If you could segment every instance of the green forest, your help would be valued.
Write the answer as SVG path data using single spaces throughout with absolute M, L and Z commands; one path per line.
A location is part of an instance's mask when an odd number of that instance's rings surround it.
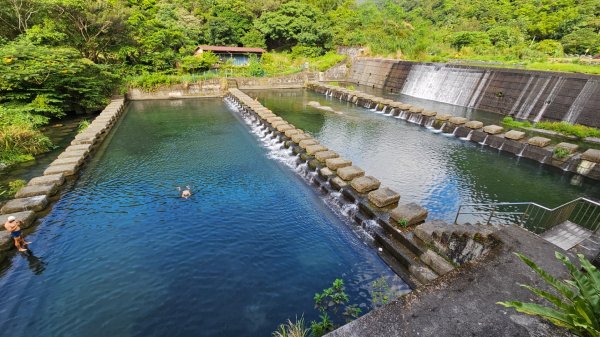
M 218 66 L 211 76 L 220 76 L 225 69 L 235 76 L 266 76 L 300 71 L 307 61 L 313 68 L 322 70 L 344 59 L 335 53 L 336 46 L 364 46 L 367 55 L 392 57 L 422 61 L 446 61 L 452 59 L 515 62 L 536 66 L 550 64 L 569 55 L 595 55 L 600 53 L 600 1 L 594 0 L 481 0 L 469 1 L 447 0 L 379 0 L 365 1 L 343 0 L 248 0 L 0 0 L 0 162 L 6 165 L 31 159 L 33 155 L 46 151 L 53 145 L 37 130 L 52 119 L 71 114 L 99 111 L 111 94 L 120 93 L 129 85 L 150 88 L 163 84 L 206 78 L 206 70 Z M 193 58 L 192 53 L 198 44 L 262 47 L 269 51 L 261 60 L 253 59 L 247 67 L 217 65 L 217 58 L 209 53 Z M 556 70 L 598 72 L 598 67 L 579 64 L 579 57 L 574 62 L 556 63 Z

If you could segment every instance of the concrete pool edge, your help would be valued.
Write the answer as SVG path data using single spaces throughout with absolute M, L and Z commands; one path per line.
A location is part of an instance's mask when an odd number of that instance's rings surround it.
M 60 191 L 65 187 L 68 180 L 72 183 L 77 178 L 77 173 L 82 169 L 86 162 L 94 156 L 97 149 L 122 116 L 126 102 L 124 98 L 113 99 L 91 123 L 85 130 L 75 136 L 68 147 L 47 167 L 42 176 L 32 178 L 27 185 L 17 192 L 14 199 L 8 201 L 0 210 L 0 223 L 4 224 L 9 216 L 13 216 L 23 223 L 21 228 L 25 230 L 32 226 L 36 219 L 48 213 L 49 206 L 60 198 Z M 0 263 L 4 261 L 14 247 L 14 241 L 4 227 L 0 227 Z
M 399 204 L 400 195 L 386 187 L 382 187 L 376 178 L 365 175 L 364 171 L 352 165 L 351 160 L 341 158 L 337 153 L 328 149 L 306 133 L 287 122 L 238 89 L 230 89 L 226 99 L 231 99 L 238 104 L 240 113 L 249 115 L 254 123 L 261 126 L 270 137 L 280 142 L 281 146 L 291 150 L 314 176 L 310 181 L 321 193 L 327 195 L 336 193 L 352 206 L 356 207 L 357 212 L 351 216 L 351 220 L 364 228 L 369 225 L 371 235 L 380 248 L 380 255 L 385 262 L 414 289 L 423 284 L 427 284 L 441 275 L 447 273 L 455 267 L 443 257 L 439 255 L 413 233 L 414 226 L 423 223 L 427 216 L 427 209 L 413 203 Z M 403 222 L 403 226 L 398 225 Z
M 317 82 L 308 82 L 306 87 L 318 93 L 344 101 L 376 111 L 384 115 L 404 120 L 417 125 L 431 129 L 435 132 L 453 136 L 466 141 L 475 142 L 481 145 L 529 159 L 595 180 L 600 180 L 600 150 L 591 148 L 583 152 L 577 152 L 580 148 L 575 144 L 564 142 L 554 145 L 550 145 L 550 139 L 538 136 L 527 139 L 525 133 L 515 130 L 505 131 L 503 127 L 496 125 L 484 125 L 478 121 L 471 121 L 464 118 L 425 110 L 419 107 L 368 94 L 363 92 Z

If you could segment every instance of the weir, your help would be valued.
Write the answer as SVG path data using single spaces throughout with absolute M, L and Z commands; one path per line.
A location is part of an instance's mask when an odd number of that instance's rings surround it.
M 421 108 L 398 102 L 392 102 L 380 103 L 386 99 L 357 91 L 315 82 L 308 82 L 307 87 L 321 94 L 328 90 L 335 97 L 341 97 L 350 102 L 354 102 L 358 105 L 370 105 L 375 104 L 383 109 L 387 106 L 400 107 L 399 118 L 421 126 L 430 126 L 433 132 L 451 135 L 466 141 L 476 142 L 484 146 L 490 146 L 496 149 L 525 157 L 549 165 L 593 179 L 600 180 L 600 150 L 591 148 L 578 154 L 579 145 L 563 142 L 553 145 L 550 139 L 542 137 L 532 137 L 527 140 L 525 133 L 515 130 L 506 131 L 503 127 L 496 125 L 486 125 L 478 121 L 470 121 L 461 117 L 457 117 L 447 114 L 438 114 L 434 112 L 426 112 Z M 555 83 L 554 88 L 562 87 L 562 83 Z

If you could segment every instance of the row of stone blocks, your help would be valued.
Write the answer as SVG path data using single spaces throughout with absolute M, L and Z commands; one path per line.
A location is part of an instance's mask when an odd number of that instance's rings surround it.
M 308 82 L 307 87 L 317 92 L 321 93 L 354 103 L 358 105 L 384 111 L 387 115 L 400 117 L 420 125 L 438 128 L 441 132 L 449 134 L 487 146 L 550 165 L 600 181 L 600 150 L 589 148 L 582 153 L 578 153 L 579 148 L 577 144 L 562 142 L 551 146 L 551 139 L 538 136 L 526 138 L 526 132 L 515 130 L 506 130 L 500 125 L 484 125 L 482 122 L 448 114 L 441 114 L 408 104 L 378 97 L 355 90 L 351 90 L 337 86 L 323 84 L 318 82 Z
M 8 201 L 0 210 L 0 223 L 4 224 L 9 216 L 15 216 L 22 224 L 24 229 L 30 227 L 36 218 L 36 213 L 42 211 L 47 208 L 50 202 L 50 198 L 57 194 L 66 181 L 67 177 L 75 175 L 81 168 L 87 158 L 105 137 L 107 133 L 116 122 L 123 111 L 124 105 L 124 99 L 112 100 L 105 108 L 84 131 L 75 136 L 71 143 L 48 167 L 41 176 L 31 179 L 26 186 L 17 192 L 14 199 Z M 0 229 L 0 260 L 5 256 L 1 253 L 13 248 L 13 241 L 2 225 Z
M 426 247 L 415 242 L 405 229 L 424 222 L 428 213 L 426 209 L 415 203 L 399 204 L 401 195 L 387 187 L 381 187 L 381 182 L 373 176 L 366 175 L 365 171 L 354 165 L 351 160 L 342 157 L 336 152 L 321 144 L 317 140 L 275 114 L 238 89 L 229 89 L 229 96 L 238 102 L 244 111 L 252 114 L 277 137 L 284 141 L 287 148 L 292 147 L 294 153 L 299 154 L 301 159 L 307 162 L 310 168 L 317 171 L 319 179 L 314 182 L 323 189 L 329 189 L 341 192 L 348 199 L 358 203 L 360 211 L 369 219 L 376 219 L 384 230 L 376 231 L 375 236 L 377 241 L 408 269 L 410 275 L 404 275 L 412 279 L 412 286 L 427 283 L 451 270 L 453 266 L 444 259 Z

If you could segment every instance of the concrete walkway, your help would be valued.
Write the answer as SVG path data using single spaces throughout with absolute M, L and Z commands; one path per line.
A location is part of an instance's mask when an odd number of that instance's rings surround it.
M 546 240 L 565 250 L 569 250 L 578 244 L 591 237 L 593 233 L 592 232 L 573 223 L 569 221 L 566 221 L 558 225 L 543 233 L 541 236 Z
M 512 300 L 529 301 L 537 298 L 518 284 L 527 284 L 545 288 L 545 283 L 512 252 L 519 252 L 531 258 L 552 275 L 560 277 L 566 275 L 566 270 L 560 262 L 555 259 L 554 252 L 561 249 L 539 237 L 516 226 L 508 226 L 495 234 L 503 243 L 475 265 L 466 265 L 438 279 L 433 283 L 417 290 L 330 333 L 328 337 L 351 337 L 367 336 L 371 337 L 414 336 L 426 337 L 449 336 L 483 336 L 487 337 L 504 336 L 570 336 L 568 333 L 534 317 L 521 314 L 496 304 L 496 302 Z

